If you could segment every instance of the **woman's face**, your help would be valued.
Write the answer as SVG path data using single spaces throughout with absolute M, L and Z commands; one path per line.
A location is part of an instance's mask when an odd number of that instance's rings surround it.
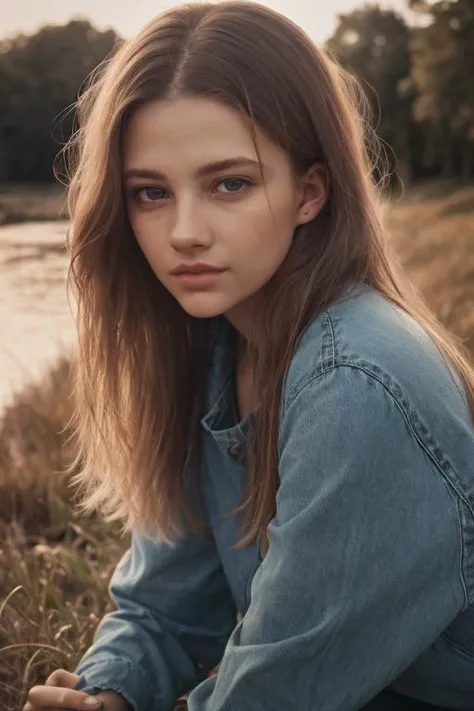
M 318 183 L 297 181 L 286 154 L 259 130 L 257 136 L 263 171 L 262 177 L 256 152 L 245 117 L 236 110 L 206 98 L 187 97 L 165 102 L 157 101 L 138 109 L 129 122 L 124 138 L 123 159 L 123 176 L 128 214 L 133 231 L 147 260 L 157 277 L 191 316 L 208 317 L 224 314 L 241 330 L 258 302 L 258 294 L 282 263 L 290 247 L 295 227 L 314 218 L 323 203 L 323 178 Z

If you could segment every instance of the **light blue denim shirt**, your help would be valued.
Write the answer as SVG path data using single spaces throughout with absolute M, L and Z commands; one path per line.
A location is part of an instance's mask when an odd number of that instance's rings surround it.
M 82 690 L 113 689 L 123 695 L 136 711 L 171 711 L 177 698 L 192 689 L 188 701 L 190 711 L 356 711 L 387 686 L 415 698 L 455 709 L 474 709 L 474 437 L 465 396 L 435 347 L 419 326 L 372 289 L 363 286 L 315 320 L 304 332 L 290 367 L 283 394 L 278 446 L 280 483 L 275 516 L 269 525 L 270 547 L 262 560 L 255 545 L 234 551 L 240 520 L 228 515 L 240 500 L 246 476 L 240 453 L 253 419 L 236 422 L 232 380 L 232 358 L 223 318 L 215 345 L 207 412 L 203 418 L 206 510 L 213 533 L 212 541 L 190 536 L 173 548 L 137 534 L 113 576 L 110 590 L 118 608 L 100 623 L 94 644 L 78 666 Z M 206 679 L 206 674 L 220 661 L 218 676 Z

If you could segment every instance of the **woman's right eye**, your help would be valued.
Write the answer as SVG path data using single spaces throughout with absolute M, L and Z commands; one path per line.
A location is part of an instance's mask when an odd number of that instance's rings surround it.
M 164 189 L 157 187 L 138 187 L 133 190 L 133 196 L 136 201 L 143 203 L 153 203 L 163 199 L 166 195 L 166 191 Z

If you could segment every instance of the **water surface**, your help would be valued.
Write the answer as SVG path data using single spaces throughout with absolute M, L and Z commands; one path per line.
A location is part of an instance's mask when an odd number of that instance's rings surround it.
M 39 222 L 0 227 L 0 410 L 6 405 L 15 391 L 31 380 L 38 380 L 61 353 L 70 351 L 75 342 L 75 326 L 66 293 L 66 275 L 68 262 L 64 247 L 67 226 L 67 222 Z

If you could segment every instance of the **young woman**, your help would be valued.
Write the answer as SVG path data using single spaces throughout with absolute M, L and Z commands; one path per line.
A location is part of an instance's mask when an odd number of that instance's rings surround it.
M 366 122 L 358 112 L 354 82 L 289 20 L 253 2 L 185 5 L 164 14 L 119 48 L 81 100 L 75 169 L 70 188 L 72 281 L 78 305 L 77 421 L 79 478 L 89 507 L 121 520 L 133 531 L 132 544 L 113 576 L 110 590 L 118 610 L 106 616 L 75 674 L 58 670 L 43 687 L 32 688 L 25 709 L 88 708 L 103 702 L 107 710 L 169 711 L 187 691 L 189 711 L 338 711 L 427 708 L 474 709 L 474 373 L 466 355 L 432 315 L 399 268 L 384 233 L 367 150 Z

